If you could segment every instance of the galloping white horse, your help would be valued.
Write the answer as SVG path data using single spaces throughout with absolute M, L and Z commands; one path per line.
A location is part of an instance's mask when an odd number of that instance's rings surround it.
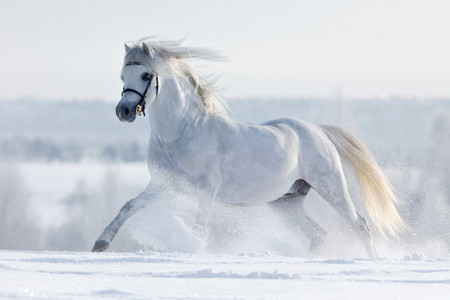
M 348 165 L 354 173 L 360 188 L 367 211 L 378 229 L 395 237 L 406 225 L 397 212 L 395 205 L 397 199 L 390 185 L 370 152 L 356 137 L 340 128 L 326 125 L 314 125 L 300 120 L 287 118 L 274 120 L 258 125 L 237 122 L 228 117 L 223 104 L 216 94 L 212 83 L 206 81 L 185 62 L 190 58 L 214 59 L 219 57 L 206 49 L 183 47 L 181 42 L 157 42 L 147 39 L 143 39 L 132 45 L 125 45 L 126 53 L 121 75 L 124 85 L 121 99 L 116 108 L 116 114 L 121 121 L 131 122 L 147 108 L 151 131 L 148 154 L 148 166 L 151 174 L 155 175 L 143 193 L 126 203 L 112 222 L 105 229 L 96 242 L 92 251 L 98 252 L 106 250 L 124 222 L 154 199 L 167 196 L 176 187 L 179 192 L 190 193 L 194 190 L 199 199 L 199 207 L 196 219 L 196 233 L 202 235 L 214 202 L 218 200 L 228 204 L 246 206 L 267 203 L 287 220 L 302 229 L 311 241 L 309 251 L 313 254 L 319 251 L 328 233 L 305 214 L 303 203 L 311 187 L 342 216 L 362 241 L 370 257 L 376 257 L 377 253 L 369 229 L 368 223 L 356 210 L 350 198 L 342 164 Z M 181 182 L 189 182 L 193 189 L 183 190 Z

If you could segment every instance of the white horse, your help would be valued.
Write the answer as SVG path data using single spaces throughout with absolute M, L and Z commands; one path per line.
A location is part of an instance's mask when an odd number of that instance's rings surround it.
M 311 187 L 340 214 L 362 241 L 370 257 L 376 257 L 377 253 L 369 229 L 368 222 L 356 210 L 350 198 L 342 165 L 348 165 L 357 179 L 368 213 L 379 230 L 395 237 L 406 226 L 395 207 L 397 200 L 391 186 L 368 149 L 356 137 L 340 128 L 327 125 L 314 125 L 300 120 L 287 118 L 274 120 L 258 125 L 237 122 L 227 116 L 224 104 L 217 95 L 212 82 L 208 82 L 185 62 L 191 58 L 210 59 L 220 58 L 213 52 L 198 48 L 183 47 L 181 42 L 155 41 L 143 39 L 132 45 L 125 45 L 126 53 L 121 75 L 124 85 L 121 99 L 116 108 L 116 114 L 121 121 L 131 122 L 147 108 L 151 131 L 148 154 L 148 168 L 153 177 L 144 192 L 126 203 L 115 218 L 97 239 L 92 251 L 97 252 L 106 250 L 124 222 L 154 199 L 170 196 L 175 187 L 182 193 L 196 193 L 199 199 L 199 206 L 196 221 L 196 233 L 202 236 L 215 200 L 234 205 L 247 206 L 267 203 L 293 225 L 302 229 L 311 242 L 309 253 L 314 254 L 319 251 L 328 233 L 306 215 L 303 206 L 306 195 Z M 195 189 L 183 189 L 181 182 L 189 182 Z

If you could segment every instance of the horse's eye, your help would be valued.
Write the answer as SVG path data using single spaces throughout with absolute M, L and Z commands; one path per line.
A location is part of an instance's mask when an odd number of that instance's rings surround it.
M 147 73 L 143 73 L 141 76 L 141 79 L 144 81 L 149 81 L 151 79 L 151 75 L 150 74 L 146 72 Z

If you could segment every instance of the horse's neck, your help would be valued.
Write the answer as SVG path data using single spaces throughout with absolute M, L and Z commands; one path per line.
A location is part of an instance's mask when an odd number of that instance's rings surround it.
M 199 107 L 199 99 L 189 82 L 181 77 L 166 77 L 161 79 L 161 90 L 158 97 L 153 105 L 149 107 L 149 117 L 152 134 L 156 134 L 159 139 L 163 139 L 169 142 L 177 139 L 187 127 L 192 126 L 197 120 L 205 115 L 203 107 Z

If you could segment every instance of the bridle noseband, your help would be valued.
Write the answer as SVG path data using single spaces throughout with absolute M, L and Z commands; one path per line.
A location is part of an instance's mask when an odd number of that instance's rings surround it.
M 140 96 L 141 98 L 136 108 L 136 114 L 140 116 L 142 112 L 145 117 L 145 109 L 147 92 L 151 84 L 154 77 L 155 77 L 155 83 L 156 93 L 155 100 L 158 96 L 159 92 L 159 80 L 158 76 L 154 74 L 150 74 L 150 79 L 149 77 L 148 83 L 145 89 L 144 93 L 141 94 L 140 92 L 134 89 L 124 87 L 122 93 L 121 92 L 122 97 L 125 92 L 132 92 Z M 137 65 L 141 65 L 141 63 L 136 61 L 132 61 L 134 62 L 129 62 L 124 66 Z

